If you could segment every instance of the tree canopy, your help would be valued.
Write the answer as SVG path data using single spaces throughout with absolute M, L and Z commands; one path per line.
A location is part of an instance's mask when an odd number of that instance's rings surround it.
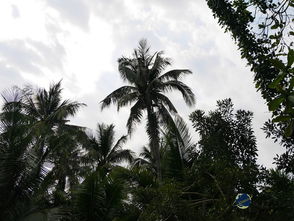
M 234 108 L 233 101 L 229 98 L 217 101 L 216 109 L 208 112 L 196 109 L 188 116 L 195 130 L 191 131 L 170 100 L 164 93 L 174 89 L 181 92 L 186 103 L 191 106 L 195 100 L 192 90 L 180 80 L 180 76 L 192 73 L 187 69 L 178 69 L 162 73 L 165 67 L 170 64 L 160 51 L 151 55 L 145 41 L 141 41 L 132 58 L 120 58 L 118 64 L 121 77 L 129 84 L 114 91 L 101 102 L 103 108 L 115 103 L 118 108 L 132 104 L 127 124 L 128 132 L 131 133 L 135 124 L 140 122 L 145 111 L 148 121 L 146 129 L 150 142 L 142 147 L 141 153 L 136 153 L 125 147 L 127 139 L 135 139 L 127 135 L 116 137 L 114 122 L 104 124 L 97 121 L 97 130 L 93 133 L 87 128 L 72 124 L 69 117 L 73 117 L 86 104 L 62 98 L 61 82 L 49 85 L 49 89 L 27 87 L 21 88 L 15 87 L 2 95 L 4 102 L 0 115 L 0 221 L 32 221 L 36 220 L 83 221 L 136 221 L 165 221 L 248 220 L 294 220 L 294 190 L 292 137 L 286 136 L 281 126 L 272 121 L 267 122 L 264 129 L 268 135 L 277 139 L 281 138 L 288 151 L 277 159 L 278 167 L 274 169 L 268 169 L 258 163 L 258 143 L 255 136 L 252 124 L 253 115 L 251 111 Z M 247 193 L 253 201 L 247 210 L 240 210 L 236 205 L 236 196 L 241 193 Z M 191 137 L 198 137 L 197 142 Z

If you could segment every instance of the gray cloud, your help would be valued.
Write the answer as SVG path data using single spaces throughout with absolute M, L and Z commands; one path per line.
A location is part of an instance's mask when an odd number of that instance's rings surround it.
M 21 86 L 23 83 L 23 79 L 19 71 L 3 62 L 0 62 L 0 87 L 2 90 L 7 89 L 15 85 L 17 85 Z
M 63 67 L 63 57 L 64 59 L 66 53 L 64 48 L 63 47 L 58 41 L 54 41 L 52 45 L 47 45 L 39 41 L 27 40 L 27 44 L 34 48 L 39 55 L 41 60 L 41 64 L 42 64 L 47 67 L 48 67 L 53 71 L 62 71 Z
M 42 60 L 38 54 L 37 54 L 25 44 L 25 41 L 21 40 L 11 40 L 13 41 L 1 42 L 0 45 L 0 54 L 3 60 L 10 65 L 11 65 L 20 70 L 33 73 L 39 73 L 41 72 L 37 64 L 41 63 L 41 59 Z
M 14 5 L 11 5 L 11 13 L 14 18 L 19 18 L 20 17 L 20 13 L 18 7 Z
M 135 18 L 131 18 L 129 11 L 130 1 L 118 0 L 104 0 L 94 1 L 88 0 L 88 2 L 89 6 L 94 14 L 102 19 L 107 22 L 113 24 L 117 23 L 121 23 L 123 21 L 129 21 Z
M 33 74 L 42 74 L 42 66 L 50 69 L 53 71 L 61 71 L 63 67 L 62 59 L 65 54 L 64 48 L 57 42 L 54 43 L 53 46 L 49 46 L 41 42 L 36 41 L 29 39 L 25 40 L 12 40 L 8 41 L 0 42 L 0 59 L 4 62 L 12 66 L 16 69 L 21 72 L 25 72 Z
M 88 29 L 88 25 L 90 16 L 90 9 L 87 5 L 85 1 L 81 0 L 61 0 L 63 1 L 57 0 L 47 0 L 47 4 L 58 11 L 60 14 L 61 18 L 66 19 L 66 21 L 78 26 L 83 29 L 86 30 Z

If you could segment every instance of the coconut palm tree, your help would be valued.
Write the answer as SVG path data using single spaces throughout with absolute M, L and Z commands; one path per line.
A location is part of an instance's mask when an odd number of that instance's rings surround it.
M 122 107 L 130 104 L 134 104 L 131 108 L 129 118 L 127 122 L 127 126 L 129 134 L 132 132 L 136 123 L 141 122 L 143 116 L 143 112 L 147 111 L 147 132 L 149 137 L 151 150 L 152 154 L 156 160 L 156 165 L 158 178 L 161 179 L 159 141 L 159 122 L 167 124 L 172 124 L 173 120 L 171 115 L 178 112 L 168 97 L 164 93 L 169 91 L 176 90 L 180 91 L 187 105 L 191 106 L 196 102 L 192 91 L 187 85 L 180 81 L 180 78 L 184 75 L 193 73 L 187 69 L 177 69 L 162 73 L 165 68 L 171 64 L 170 59 L 163 57 L 163 53 L 162 51 L 151 54 L 146 40 L 140 40 L 138 49 L 135 49 L 132 58 L 121 57 L 118 61 L 118 68 L 122 79 L 128 84 L 117 89 L 107 96 L 102 102 L 102 109 L 113 103 L 117 105 L 118 110 Z
M 114 125 L 112 124 L 108 125 L 102 124 L 98 124 L 97 132 L 96 136 L 92 135 L 88 135 L 88 139 L 87 139 L 85 147 L 88 151 L 86 156 L 83 158 L 86 158 L 88 162 L 86 162 L 90 164 L 94 167 L 93 169 L 100 167 L 106 166 L 107 167 L 115 164 L 124 161 L 132 162 L 133 158 L 133 152 L 127 149 L 122 149 L 122 145 L 127 141 L 127 136 L 123 136 L 119 138 L 117 142 L 114 145 L 114 136 L 115 138 Z
M 53 138 L 61 131 L 71 130 L 71 134 L 75 129 L 77 133 L 83 128 L 72 125 L 66 124 L 69 122 L 68 117 L 75 115 L 79 108 L 85 105 L 85 104 L 74 101 L 66 100 L 62 100 L 62 96 L 61 80 L 58 83 L 50 85 L 49 90 L 43 89 L 39 89 L 38 88 L 36 92 L 32 87 L 27 87 L 22 90 L 23 96 L 23 108 L 25 112 L 31 118 L 32 127 L 34 130 L 36 138 L 36 149 L 38 149 L 39 165 L 41 165 L 48 157 L 48 156 L 57 145 L 50 145 L 51 138 Z
M 67 124 L 67 117 L 74 115 L 79 107 L 83 104 L 66 100 L 62 102 L 61 95 L 61 87 L 60 82 L 49 87 L 49 91 L 42 89 L 38 89 L 36 93 L 30 86 L 24 89 L 14 87 L 10 92 L 3 95 L 4 103 L 0 117 L 0 193 L 1 199 L 8 199 L 0 205 L 0 221 L 3 214 L 6 220 L 10 219 L 15 220 L 20 217 L 35 213 L 39 207 L 35 204 L 41 205 L 40 201 L 46 198 L 46 193 L 49 188 L 48 184 L 53 183 L 57 180 L 61 190 L 64 190 L 65 183 L 61 181 L 68 179 L 70 184 L 76 183 L 76 180 L 70 179 L 76 175 L 70 173 L 75 172 L 73 168 L 66 167 L 72 159 L 78 160 L 73 157 L 64 159 L 68 164 L 60 164 L 57 155 L 63 152 L 70 152 L 70 145 L 74 145 L 74 142 L 69 143 L 68 140 L 72 140 L 78 131 L 82 131 L 80 127 Z M 50 172 L 44 167 L 45 161 L 52 164 Z M 49 174 L 56 174 L 57 168 L 59 172 L 59 177 L 53 177 Z M 36 204 L 31 202 L 38 197 Z M 66 154 L 65 156 L 70 156 L 74 154 Z M 71 162 L 70 166 L 74 165 Z

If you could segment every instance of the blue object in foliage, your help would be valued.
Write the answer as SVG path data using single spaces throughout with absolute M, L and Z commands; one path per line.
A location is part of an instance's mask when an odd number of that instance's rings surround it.
M 235 203 L 234 203 L 237 207 L 241 209 L 245 209 L 248 208 L 251 203 L 251 198 L 248 194 L 242 193 L 241 193 L 237 195 L 236 198 Z

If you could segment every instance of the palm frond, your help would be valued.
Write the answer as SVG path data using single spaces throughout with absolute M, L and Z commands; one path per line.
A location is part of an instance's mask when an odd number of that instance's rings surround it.
M 123 145 L 127 140 L 127 136 L 122 136 L 113 146 L 115 133 L 113 124 L 109 125 L 102 124 L 98 124 L 97 131 L 97 138 L 92 135 L 88 134 L 85 140 L 84 145 L 86 146 L 87 152 L 83 159 L 83 164 L 89 165 L 95 168 L 99 167 L 104 167 L 112 168 L 113 164 L 118 163 L 122 161 L 126 161 L 131 162 L 133 159 L 133 152 L 129 150 L 123 149 Z
M 147 56 L 150 48 L 147 43 L 147 40 L 145 39 L 141 39 L 139 42 L 138 50 L 137 50 L 139 55 L 141 58 L 145 58 L 146 54 Z
M 56 108 L 51 110 L 53 110 L 49 116 L 49 119 L 52 120 L 56 120 L 58 121 L 63 120 L 70 116 L 74 116 L 80 108 L 80 107 L 85 106 L 87 106 L 83 103 L 76 102 L 72 102 L 69 100 L 64 100 L 60 105 L 56 106 Z
M 137 91 L 135 92 L 131 92 L 133 93 L 126 94 L 122 97 L 121 97 L 117 103 L 117 110 L 119 111 L 120 108 L 126 106 L 126 105 L 130 105 L 137 100 L 140 95 L 141 94 Z
M 155 173 L 156 170 L 155 161 L 154 157 L 153 157 L 149 148 L 145 146 L 143 146 L 143 149 L 138 158 L 135 158 L 132 164 L 132 167 L 145 167 L 145 168 L 150 170 Z
M 163 105 L 159 106 L 158 110 L 161 118 L 161 122 L 165 128 L 166 132 L 167 131 L 171 130 L 174 135 L 176 136 L 173 138 L 178 139 L 178 140 L 181 144 L 182 148 L 185 144 L 184 141 L 182 139 L 181 134 L 174 120 L 166 108 Z M 179 150 L 180 154 L 182 159 L 182 150 Z
M 175 124 L 179 132 L 182 142 L 186 148 L 190 148 L 189 147 L 194 144 L 192 144 L 192 138 L 187 125 L 183 119 L 178 115 L 175 118 Z
M 144 158 L 145 159 L 146 159 L 151 162 L 152 162 L 153 158 L 152 160 L 152 156 L 149 148 L 145 146 L 143 146 L 143 150 L 140 154 L 140 156 Z
M 191 89 L 185 84 L 182 82 L 174 80 L 172 80 L 170 81 L 164 82 L 161 87 L 162 90 L 165 91 L 170 91 L 174 89 L 176 89 L 180 91 L 181 92 L 185 102 L 187 105 L 192 106 L 195 104 L 195 96 Z
M 149 68 L 153 61 L 155 56 L 156 56 L 158 52 L 156 52 L 152 55 L 148 55 L 146 59 L 147 65 L 145 66 Z
M 32 116 L 35 120 L 40 119 L 42 118 L 42 114 L 39 112 L 38 108 L 35 103 L 32 97 L 33 96 L 30 96 L 26 95 L 24 101 L 23 100 L 24 108 L 25 110 L 28 115 Z
M 189 162 L 195 150 L 195 145 L 192 141 L 192 138 L 187 125 L 184 121 L 180 116 L 176 116 L 175 119 L 175 123 L 177 131 L 176 134 L 177 135 L 181 151 L 182 158 L 187 162 Z
M 10 89 L 8 89 L 4 90 L 1 94 L 1 96 L 3 100 L 5 105 L 10 104 L 8 103 L 13 103 L 22 101 L 23 97 L 23 93 L 22 93 L 21 89 L 15 86 Z
M 80 107 L 85 106 L 85 104 L 73 101 L 67 100 L 62 101 L 61 93 L 62 91 L 61 84 L 61 80 L 58 83 L 50 85 L 49 90 L 43 89 L 38 89 L 36 94 L 30 86 L 22 90 L 24 97 L 23 102 L 25 111 L 30 115 L 36 120 L 40 121 L 44 120 L 57 123 L 65 119 L 69 116 L 73 116 L 76 114 Z
M 98 136 L 98 142 L 100 150 L 100 153 L 105 157 L 107 156 L 112 147 L 114 140 L 114 136 L 115 134 L 114 129 L 114 125 L 112 124 L 108 125 L 102 124 L 98 124 L 97 134 Z
M 130 115 L 127 122 L 128 133 L 131 135 L 135 124 L 140 122 L 142 118 L 143 114 L 143 112 L 142 114 L 144 108 L 143 103 L 141 100 L 138 100 L 132 107 L 130 111 Z
M 102 110 L 106 107 L 110 105 L 111 103 L 115 104 L 115 103 L 119 102 L 120 99 L 127 94 L 137 91 L 137 89 L 136 87 L 128 86 L 123 86 L 118 89 L 114 91 L 101 101 L 100 103 L 102 103 L 101 108 Z
M 140 157 L 136 158 L 135 158 L 132 164 L 132 168 L 136 167 L 149 166 L 147 167 L 151 166 L 151 163 L 145 159 Z
M 159 77 L 160 73 L 168 66 L 171 65 L 171 60 L 169 58 L 165 58 L 161 55 L 163 55 L 163 53 L 162 51 L 157 53 L 154 61 L 153 64 L 152 68 L 150 70 L 150 80 L 152 80 L 158 77 Z
M 135 84 L 137 80 L 138 76 L 135 69 L 134 68 L 133 63 L 132 65 L 132 60 L 128 59 L 126 59 L 122 58 L 118 60 L 119 66 L 118 64 L 118 69 L 121 77 L 123 80 L 128 82 L 132 84 Z
M 151 55 L 149 53 L 150 47 L 149 47 L 146 39 L 142 39 L 139 41 L 139 45 L 138 48 L 134 50 L 134 54 L 137 60 L 139 66 L 142 71 L 142 68 L 146 68 L 148 67 L 148 63 L 150 59 Z
M 110 158 L 109 157 L 109 162 L 115 163 L 119 163 L 123 161 L 128 161 L 126 162 L 132 163 L 133 159 L 134 159 L 133 154 L 134 154 L 131 150 L 127 149 L 121 149 L 119 150 L 118 150 L 114 152 L 109 156 Z
M 127 136 L 122 136 L 116 143 L 113 147 L 112 150 L 112 152 L 116 152 L 114 151 L 121 149 L 123 144 L 125 144 L 127 140 Z
M 176 114 L 177 112 L 176 108 L 175 107 L 169 99 L 168 97 L 160 93 L 155 93 L 154 96 L 157 101 L 155 105 L 159 103 L 161 103 L 167 106 L 169 110 L 172 114 Z
M 193 74 L 192 73 L 190 70 L 186 69 L 174 69 L 176 70 L 172 70 L 165 73 L 159 77 L 157 78 L 162 82 L 163 82 L 167 80 L 178 80 L 181 76 L 189 74 Z

